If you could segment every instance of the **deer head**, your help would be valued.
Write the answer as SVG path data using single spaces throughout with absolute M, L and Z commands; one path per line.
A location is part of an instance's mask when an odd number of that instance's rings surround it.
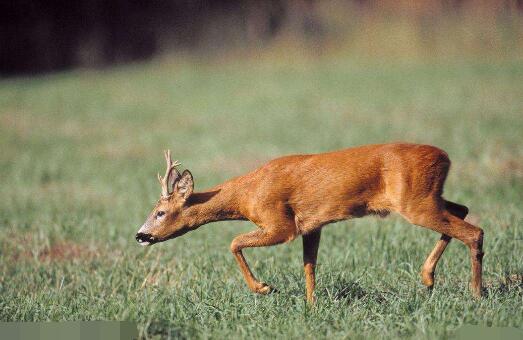
M 160 198 L 145 222 L 136 235 L 136 240 L 142 245 L 148 245 L 159 242 L 179 236 L 190 230 L 189 226 L 185 224 L 184 214 L 187 200 L 193 191 L 194 185 L 192 174 L 186 169 L 182 174 L 175 168 L 181 164 L 177 161 L 172 162 L 170 151 L 168 150 L 164 152 L 167 165 L 165 174 L 163 177 L 158 174 L 158 179 L 162 189 Z

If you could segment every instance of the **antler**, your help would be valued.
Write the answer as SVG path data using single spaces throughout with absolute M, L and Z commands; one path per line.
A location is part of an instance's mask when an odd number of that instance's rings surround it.
M 176 160 L 174 163 L 171 159 L 171 155 L 170 150 L 165 150 L 164 154 L 167 166 L 164 178 L 158 172 L 157 176 L 162 188 L 162 197 L 166 197 L 170 196 L 169 189 L 169 184 L 172 183 L 173 185 L 180 176 L 180 174 L 176 167 L 182 164 Z M 173 178 L 172 174 L 173 170 L 176 172 L 176 176 Z

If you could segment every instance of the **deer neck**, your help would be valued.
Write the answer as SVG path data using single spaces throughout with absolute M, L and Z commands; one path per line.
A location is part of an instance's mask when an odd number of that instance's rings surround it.
M 186 210 L 187 214 L 190 218 L 192 227 L 197 227 L 212 222 L 228 220 L 244 220 L 246 219 L 239 210 L 237 190 L 236 186 L 229 182 L 227 182 L 202 192 L 194 193 L 189 197 Z

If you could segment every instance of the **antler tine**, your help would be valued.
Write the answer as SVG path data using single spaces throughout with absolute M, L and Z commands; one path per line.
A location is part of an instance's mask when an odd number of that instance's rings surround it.
M 174 178 L 173 179 L 173 184 L 181 175 L 177 168 L 176 167 L 182 164 L 177 160 L 174 161 L 174 163 L 171 159 L 171 155 L 170 150 L 167 150 L 166 155 L 166 159 L 168 163 L 171 167 L 171 172 L 173 169 L 176 173 L 176 177 Z
M 166 166 L 166 171 L 164 177 L 161 177 L 159 172 L 157 176 L 162 188 L 162 196 L 167 197 L 170 195 L 169 190 L 169 186 L 170 182 L 174 183 L 180 176 L 179 171 L 175 167 L 182 164 L 176 160 L 174 163 L 171 159 L 171 154 L 169 149 L 163 152 L 165 157 L 167 168 Z M 176 173 L 176 177 L 173 178 L 172 173 L 173 169 Z

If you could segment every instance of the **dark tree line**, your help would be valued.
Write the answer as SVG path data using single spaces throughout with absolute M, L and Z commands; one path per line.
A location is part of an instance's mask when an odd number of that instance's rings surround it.
M 321 36 L 325 20 L 318 19 L 316 8 L 320 0 L 155 0 L 148 1 L 137 0 L 0 0 L 0 75 L 29 74 L 67 69 L 77 66 L 101 66 L 146 59 L 160 52 L 185 50 L 210 51 L 239 46 L 259 45 L 275 36 L 283 29 L 306 36 Z M 394 0 L 346 0 L 354 10 L 379 8 L 386 4 L 397 6 Z M 445 6 L 458 7 L 466 0 L 422 0 L 428 7 L 436 2 Z M 499 0 L 504 3 L 515 3 L 521 8 L 522 0 Z M 421 1 L 413 1 L 418 7 Z
M 36 73 L 70 68 L 77 65 L 100 66 L 115 63 L 146 59 L 163 50 L 206 48 L 213 49 L 254 39 L 266 39 L 275 34 L 281 25 L 287 7 L 279 1 L 173 0 L 155 0 L 151 1 L 129 0 L 0 0 L 0 74 Z

